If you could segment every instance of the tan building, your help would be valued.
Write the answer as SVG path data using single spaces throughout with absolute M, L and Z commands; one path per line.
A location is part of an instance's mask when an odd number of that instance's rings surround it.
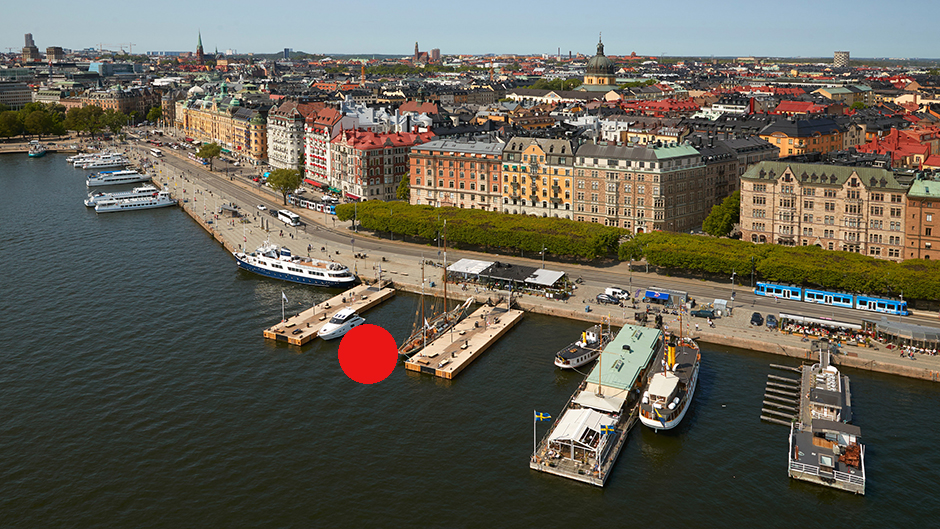
M 801 245 L 815 245 L 824 249 L 856 252 L 884 259 L 901 260 L 904 247 L 906 206 L 905 187 L 898 182 L 891 171 L 876 168 L 770 162 L 764 161 L 750 168 L 741 178 L 741 206 L 740 221 L 743 239 L 758 243 L 770 243 L 790 246 Z
M 87 91 L 77 96 L 81 107 L 90 106 L 97 106 L 103 109 L 112 109 L 128 115 L 135 111 L 140 119 L 145 117 L 150 108 L 160 105 L 161 101 L 160 95 L 150 88 L 140 87 L 125 88 L 117 85 L 107 90 L 93 91 Z
M 641 146 L 627 146 L 604 142 L 584 144 L 577 149 L 574 170 L 575 177 L 573 206 L 575 220 L 621 227 L 636 233 L 656 231 L 687 231 L 701 228 L 702 222 L 709 213 L 714 200 L 715 186 L 706 185 L 705 165 L 699 152 L 689 145 Z
M 257 164 L 267 159 L 267 142 L 266 109 L 253 109 L 243 107 L 240 100 L 228 94 L 226 84 L 222 83 L 219 94 L 192 98 L 176 102 L 175 125 L 185 136 L 199 141 L 219 143 L 224 152 L 230 153 L 251 163 Z
M 940 179 L 934 176 L 920 175 L 912 184 L 907 194 L 907 213 L 904 217 L 906 221 L 906 243 L 903 258 L 908 259 L 923 259 L 928 260 L 940 258 Z
M 501 210 L 505 213 L 517 213 L 571 219 L 573 212 L 573 186 L 574 144 L 569 140 L 520 137 L 514 137 L 507 142 L 502 154 Z
M 495 142 L 435 140 L 411 148 L 410 154 L 410 204 L 425 204 L 438 207 L 445 206 L 498 211 L 501 198 L 500 189 L 500 156 L 506 144 Z

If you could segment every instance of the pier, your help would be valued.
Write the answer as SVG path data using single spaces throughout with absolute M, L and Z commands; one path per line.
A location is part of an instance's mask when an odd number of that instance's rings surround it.
M 452 379 L 471 363 L 522 319 L 524 312 L 516 309 L 485 305 L 478 309 L 447 332 L 437 337 L 418 353 L 404 363 L 407 370 L 430 374 L 447 379 Z
M 341 309 L 350 308 L 361 313 L 392 297 L 396 291 L 392 288 L 375 285 L 366 285 L 362 284 L 355 287 L 341 294 L 321 303 L 267 329 L 263 333 L 265 338 L 300 346 L 305 344 L 316 337 L 321 327 L 336 313 Z

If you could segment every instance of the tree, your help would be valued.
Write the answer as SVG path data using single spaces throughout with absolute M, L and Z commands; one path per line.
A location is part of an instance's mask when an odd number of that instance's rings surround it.
M 0 114 L 0 137 L 13 137 L 23 133 L 23 124 L 20 120 L 19 112 L 14 111 L 5 111 Z
M 859 101 L 855 101 L 850 107 L 851 109 L 860 110 L 864 109 L 867 107 L 866 106 L 863 102 Z
M 740 192 L 737 191 L 728 197 L 719 205 L 713 206 L 712 210 L 708 217 L 703 221 L 703 231 L 717 237 L 729 235 L 735 224 L 739 222 L 740 208 Z
M 284 204 L 287 204 L 286 198 L 288 194 L 292 193 L 302 184 L 302 176 L 299 171 L 292 169 L 276 169 L 267 177 L 267 182 L 271 188 L 282 194 Z
M 410 200 L 410 183 L 408 175 L 403 175 L 400 183 L 397 189 L 396 193 L 398 199 L 403 200 Z
M 75 131 L 80 133 L 85 132 L 89 133 L 93 136 L 97 134 L 104 126 L 101 119 L 104 112 L 100 107 L 91 105 L 86 107 L 68 109 L 63 124 L 66 129 Z
M 105 128 L 109 129 L 113 134 L 117 134 L 128 122 L 129 117 L 122 112 L 111 109 L 106 109 L 99 118 L 101 125 Z
M 221 153 L 221 147 L 217 143 L 213 142 L 214 143 L 204 144 L 202 145 L 199 150 L 196 154 L 197 157 L 208 159 L 209 163 L 210 171 L 212 170 L 212 159 L 219 156 Z
M 27 115 L 24 121 L 24 125 L 26 133 L 37 135 L 40 140 L 43 134 L 51 133 L 53 130 L 54 122 L 51 114 L 44 110 L 34 110 Z
M 162 106 L 156 106 L 151 108 L 148 112 L 146 116 L 146 120 L 155 125 L 162 117 Z

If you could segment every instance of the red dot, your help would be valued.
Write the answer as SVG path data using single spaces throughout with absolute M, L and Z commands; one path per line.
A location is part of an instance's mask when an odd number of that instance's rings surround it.
M 380 326 L 369 324 L 364 324 L 351 330 L 344 335 L 340 344 L 338 355 L 340 365 L 345 374 L 351 379 L 362 384 L 372 384 L 382 381 L 392 373 L 398 361 L 398 351 L 396 343 L 390 333 Z

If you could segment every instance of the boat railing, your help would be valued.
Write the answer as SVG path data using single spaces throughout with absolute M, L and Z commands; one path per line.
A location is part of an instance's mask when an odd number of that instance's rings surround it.
M 795 461 L 791 460 L 789 466 L 790 470 L 804 474 L 818 476 L 819 474 L 819 467 L 814 465 L 809 465 Z

